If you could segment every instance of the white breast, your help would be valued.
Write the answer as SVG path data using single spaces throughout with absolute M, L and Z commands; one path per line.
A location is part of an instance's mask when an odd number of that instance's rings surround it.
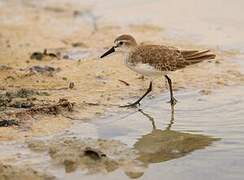
M 165 75 L 169 72 L 165 71 L 162 71 L 158 70 L 153 66 L 149 65 L 151 64 L 145 63 L 141 63 L 133 64 L 129 62 L 129 52 L 125 57 L 125 65 L 132 70 L 136 72 L 145 76 L 160 76 Z
M 139 63 L 135 65 L 133 65 L 127 64 L 128 67 L 134 71 L 140 74 L 147 76 L 160 76 L 168 73 L 165 71 L 160 71 L 154 68 L 154 67 L 147 63 L 148 64 Z

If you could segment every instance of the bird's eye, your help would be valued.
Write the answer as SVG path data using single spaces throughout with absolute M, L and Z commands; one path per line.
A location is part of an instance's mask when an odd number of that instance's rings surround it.
M 120 40 L 119 45 L 123 45 L 123 42 L 121 41 Z

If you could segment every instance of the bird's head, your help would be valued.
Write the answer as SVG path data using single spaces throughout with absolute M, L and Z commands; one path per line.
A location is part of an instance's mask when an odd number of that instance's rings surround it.
M 129 52 L 136 46 L 137 46 L 137 44 L 135 40 L 131 35 L 124 34 L 119 36 L 115 39 L 113 47 L 111 48 L 103 54 L 100 58 L 102 58 L 114 52 L 128 53 Z

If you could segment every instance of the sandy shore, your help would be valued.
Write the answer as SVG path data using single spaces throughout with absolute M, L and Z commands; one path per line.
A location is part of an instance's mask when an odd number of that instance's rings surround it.
M 46 4 L 29 1 L 0 1 L 0 87 L 1 91 L 0 102 L 1 106 L 0 115 L 1 120 L 14 120 L 19 124 L 0 128 L 0 141 L 16 140 L 22 142 L 33 137 L 51 135 L 63 131 L 72 126 L 73 120 L 85 122 L 103 115 L 107 110 L 126 111 L 117 106 L 126 103 L 138 97 L 148 88 L 148 80 L 131 71 L 123 65 L 123 60 L 120 54 L 110 56 L 102 61 L 98 58 L 105 50 L 111 46 L 115 37 L 122 33 L 132 34 L 139 42 L 170 45 L 179 47 L 179 49 L 208 49 L 208 46 L 168 39 L 163 27 L 147 24 L 121 26 L 117 24 L 102 24 L 97 20 L 89 6 L 61 3 L 57 5 L 52 3 Z M 237 53 L 236 51 L 222 51 L 218 49 L 211 49 L 217 56 L 216 60 L 206 61 L 170 74 L 174 84 L 174 90 L 195 88 L 201 93 L 208 94 L 214 89 L 232 85 L 241 85 L 244 81 L 244 75 L 233 59 Z M 164 79 L 155 79 L 152 96 L 162 93 L 168 93 Z M 40 61 L 30 56 L 35 52 L 44 55 Z M 18 92 L 22 89 L 33 92 L 23 95 Z M 42 54 L 45 48 L 52 55 Z

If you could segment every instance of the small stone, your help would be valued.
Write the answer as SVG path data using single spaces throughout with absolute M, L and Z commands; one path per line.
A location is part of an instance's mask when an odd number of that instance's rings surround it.
M 30 57 L 30 59 L 42 60 L 43 56 L 43 53 L 41 52 L 36 52 L 32 53 L 32 55 Z
M 73 89 L 75 85 L 74 82 L 70 82 L 69 85 L 69 89 Z
M 87 147 L 84 151 L 84 155 L 90 157 L 91 159 L 98 160 L 102 158 L 102 157 L 106 157 L 106 154 L 102 153 L 100 150 L 94 149 L 90 147 Z

